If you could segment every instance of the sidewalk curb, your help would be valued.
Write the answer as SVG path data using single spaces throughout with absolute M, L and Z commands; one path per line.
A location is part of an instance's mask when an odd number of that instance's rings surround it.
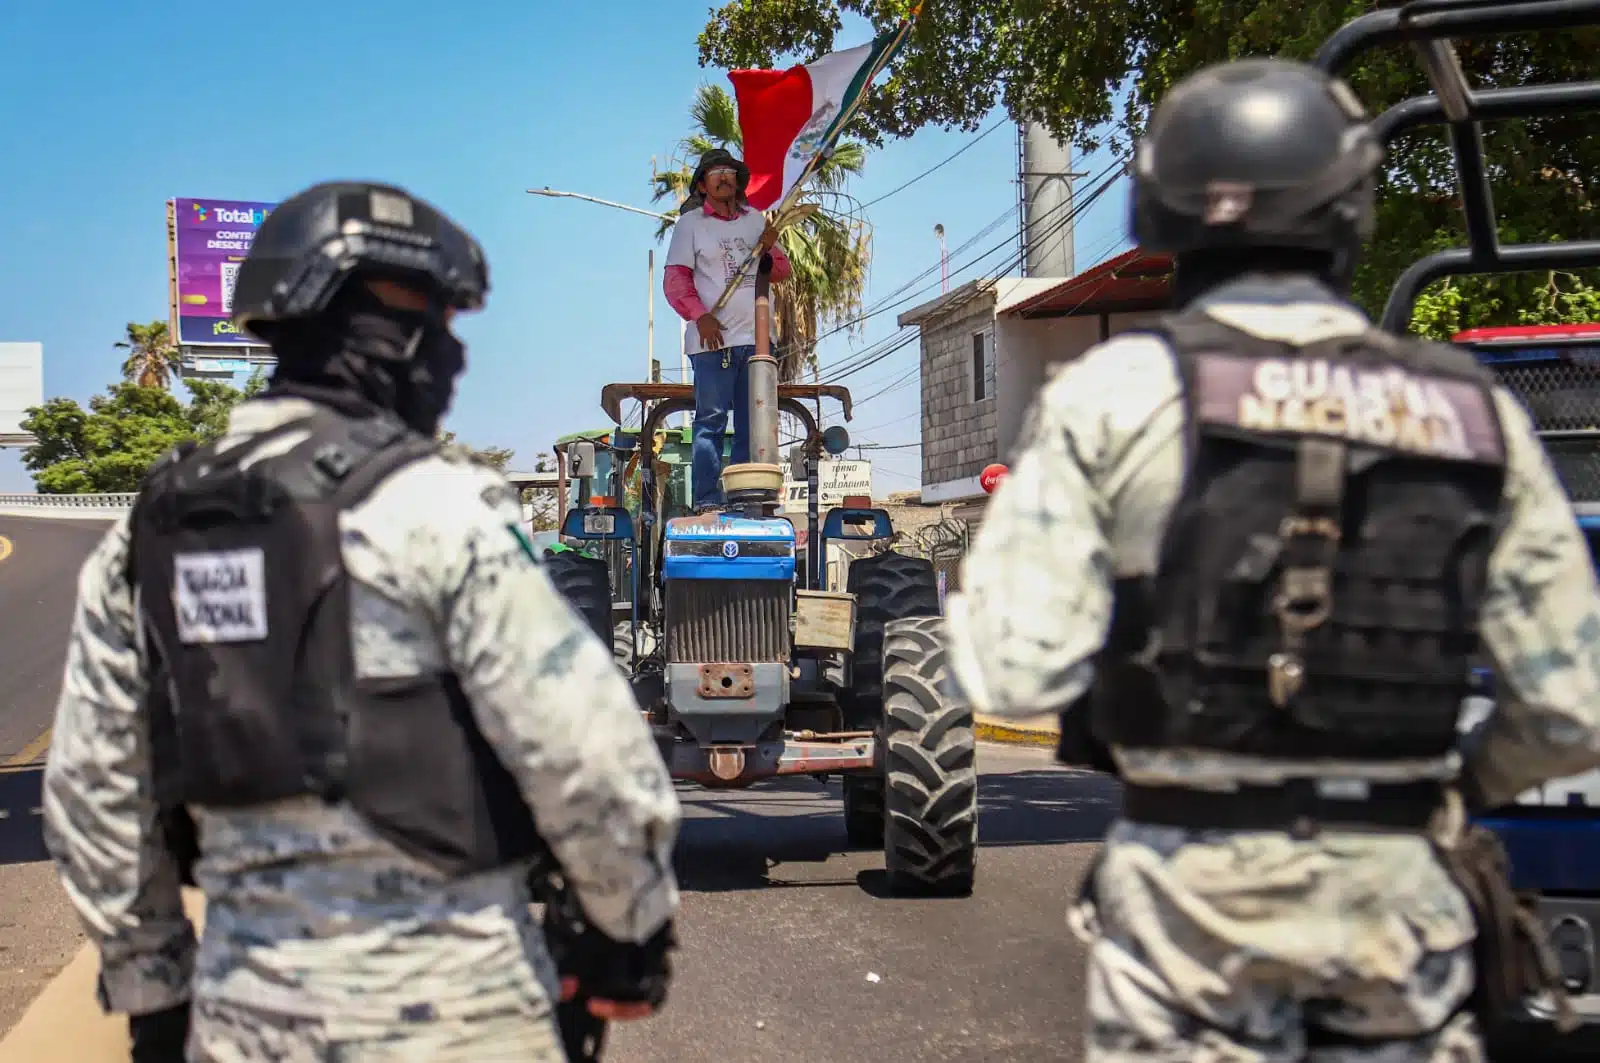
M 978 717 L 975 723 L 975 734 L 979 740 L 1006 744 L 1055 747 L 1059 740 L 1059 730 L 1051 728 L 1023 726 L 986 717 Z

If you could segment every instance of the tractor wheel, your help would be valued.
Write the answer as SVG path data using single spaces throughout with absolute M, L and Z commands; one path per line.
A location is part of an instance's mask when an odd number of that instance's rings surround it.
M 597 636 L 608 645 L 614 644 L 611 617 L 611 593 L 608 567 L 604 561 L 571 551 L 563 551 L 543 558 L 544 570 L 564 599 L 580 613 Z
M 846 775 L 842 777 L 843 787 L 846 839 L 852 848 L 879 849 L 885 842 L 885 799 L 883 778 L 874 776 Z
M 974 719 L 969 705 L 945 691 L 947 666 L 941 635 L 942 617 L 892 621 L 885 628 L 883 658 L 885 759 L 887 774 L 884 852 L 891 890 L 904 894 L 967 896 L 974 887 L 977 835 L 977 775 Z
M 941 613 L 936 576 L 931 561 L 891 552 L 851 561 L 846 589 L 856 597 L 857 613 L 852 659 L 853 681 L 841 699 L 849 728 L 875 729 L 882 715 L 883 687 L 883 654 L 885 626 L 893 621 L 922 617 L 936 617 Z
M 613 655 L 618 665 L 626 672 L 631 672 L 634 663 L 635 653 L 633 630 L 631 620 L 625 620 L 613 625 Z

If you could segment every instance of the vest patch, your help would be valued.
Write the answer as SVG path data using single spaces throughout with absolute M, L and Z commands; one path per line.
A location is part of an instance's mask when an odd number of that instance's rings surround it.
M 1201 423 L 1227 426 L 1250 432 L 1318 435 L 1386 449 L 1437 458 L 1498 464 L 1504 462 L 1504 448 L 1490 394 L 1467 381 L 1412 373 L 1398 367 L 1365 368 L 1326 359 L 1255 357 L 1208 351 L 1195 356 L 1195 411 Z
M 264 551 L 257 547 L 237 550 L 175 554 L 173 596 L 179 639 L 186 644 L 197 644 L 258 641 L 268 638 L 268 628 Z

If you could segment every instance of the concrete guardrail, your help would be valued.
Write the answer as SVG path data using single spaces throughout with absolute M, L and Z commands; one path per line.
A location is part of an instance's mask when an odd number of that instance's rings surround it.
M 128 511 L 137 497 L 135 493 L 104 493 L 98 494 L 54 495 L 46 494 L 0 494 L 0 515 L 63 519 L 94 520 L 113 520 Z

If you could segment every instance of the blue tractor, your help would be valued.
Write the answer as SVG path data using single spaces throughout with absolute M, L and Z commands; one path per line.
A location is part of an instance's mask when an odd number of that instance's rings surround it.
M 939 587 L 931 561 L 884 550 L 853 555 L 843 544 L 880 544 L 894 533 L 888 512 L 868 506 L 819 510 L 818 469 L 824 453 L 839 454 L 849 443 L 841 425 L 822 430 L 811 407 L 833 398 L 851 415 L 850 393 L 840 385 L 778 385 L 775 361 L 760 341 L 750 365 L 752 460 L 722 470 L 726 505 L 720 512 L 667 516 L 656 461 L 642 456 L 637 520 L 627 507 L 585 505 L 564 515 L 564 538 L 610 540 L 627 544 L 633 655 L 624 666 L 672 775 L 712 788 L 740 788 L 780 776 L 841 777 L 845 834 L 852 846 L 882 848 L 890 888 L 900 893 L 966 895 L 973 889 L 977 833 L 976 745 L 972 710 L 947 690 Z M 693 409 L 692 389 L 685 384 L 607 385 L 601 403 L 613 424 L 623 423 L 623 401 L 640 403 L 640 438 L 649 441 L 671 413 Z M 569 552 L 550 559 L 557 585 L 580 612 L 597 616 L 623 595 L 604 585 L 604 563 Z M 793 481 L 810 485 L 804 530 L 781 513 L 785 479 L 778 455 L 780 410 L 800 426 L 801 442 L 789 458 Z M 580 442 L 567 449 L 572 476 L 592 474 L 593 444 Z M 757 322 L 766 316 L 766 274 L 757 276 Z M 567 570 L 587 564 L 594 571 L 582 579 Z
M 1433 92 L 1395 103 L 1375 119 L 1375 127 L 1386 144 L 1410 129 L 1443 125 L 1449 129 L 1469 246 L 1437 251 L 1410 265 L 1397 280 L 1382 315 L 1383 328 L 1404 333 L 1422 288 L 1445 277 L 1600 268 L 1600 240 L 1501 245 L 1481 130 L 1483 121 L 1567 117 L 1600 109 L 1600 81 L 1483 89 L 1470 84 L 1455 51 L 1457 39 L 1483 48 L 1486 39 L 1531 32 L 1600 27 L 1600 0 L 1414 0 L 1359 16 L 1328 37 L 1313 62 L 1336 75 L 1355 57 L 1374 48 L 1405 44 L 1416 52 Z M 1578 1024 L 1566 1029 L 1549 1000 L 1527 1000 L 1489 1034 L 1493 1058 L 1517 1061 L 1600 1057 L 1600 977 L 1596 970 L 1595 934 L 1600 925 L 1600 777 L 1593 774 L 1547 785 L 1482 818 L 1506 846 L 1517 886 L 1536 892 Z M 1480 330 L 1460 336 L 1526 405 L 1593 545 L 1600 536 L 1600 373 L 1596 373 L 1600 328 L 1570 326 L 1555 330 Z M 1462 727 L 1467 744 L 1493 709 L 1492 677 L 1480 669 L 1476 693 L 1463 708 Z

